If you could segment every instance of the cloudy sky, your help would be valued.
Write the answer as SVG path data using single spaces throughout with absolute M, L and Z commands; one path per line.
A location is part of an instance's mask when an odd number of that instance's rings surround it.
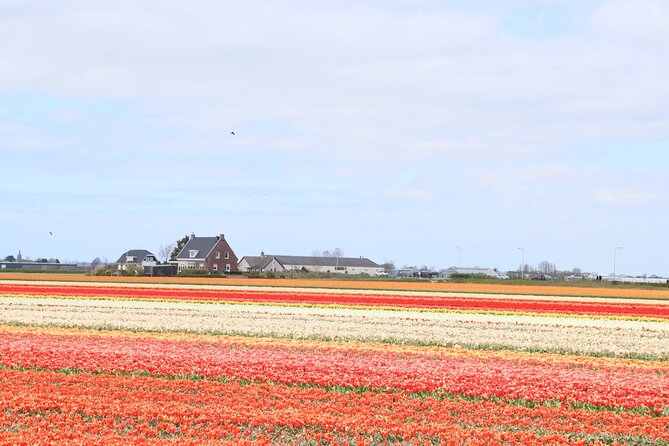
M 427 0 L 257 1 L 68 1 L 0 0 L 0 254 L 88 261 L 98 257 L 112 261 L 131 248 L 154 250 L 192 232 L 202 236 L 224 233 L 238 256 L 261 253 L 310 255 L 317 250 L 341 248 L 346 256 L 366 256 L 378 262 L 441 268 L 459 264 L 511 269 L 518 268 L 524 250 L 526 264 L 550 261 L 560 269 L 579 269 L 610 274 L 615 247 L 617 273 L 669 275 L 669 174 L 669 2 L 662 0 L 560 0 L 456 1 Z

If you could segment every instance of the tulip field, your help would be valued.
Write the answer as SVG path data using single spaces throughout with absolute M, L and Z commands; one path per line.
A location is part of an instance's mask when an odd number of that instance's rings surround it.
M 336 281 L 225 279 L 98 279 L 91 277 L 0 274 L 0 444 L 106 444 L 465 445 L 669 445 L 669 289 L 634 289 L 528 286 Z

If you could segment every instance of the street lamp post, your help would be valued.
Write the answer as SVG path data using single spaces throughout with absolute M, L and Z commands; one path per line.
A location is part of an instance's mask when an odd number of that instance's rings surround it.
M 615 282 L 616 276 L 616 254 L 617 250 L 620 250 L 624 248 L 622 247 L 615 247 L 613 250 L 613 279 Z
M 524 268 L 525 260 L 524 262 L 525 251 L 523 247 L 520 247 L 517 249 L 522 251 L 522 260 L 520 269 L 521 271 L 521 279 L 524 279 Z
M 458 247 L 455 248 L 459 251 L 459 262 L 458 266 L 461 267 L 462 252 L 462 248 L 458 246 Z

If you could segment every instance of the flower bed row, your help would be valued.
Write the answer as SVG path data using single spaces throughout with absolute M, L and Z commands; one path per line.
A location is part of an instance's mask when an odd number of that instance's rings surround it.
M 556 401 L 574 406 L 587 405 L 629 409 L 650 408 L 658 413 L 669 412 L 669 364 L 642 368 L 625 365 L 604 365 L 596 362 L 531 359 L 527 357 L 520 360 L 499 355 L 476 355 L 418 351 L 397 352 L 344 346 L 330 347 L 326 343 L 316 346 L 290 342 L 283 345 L 275 343 L 211 342 L 204 340 L 174 340 L 96 335 L 35 333 L 25 332 L 4 333 L 0 341 L 0 365 L 11 368 L 26 367 L 50 369 L 75 369 L 111 373 L 145 372 L 153 376 L 195 376 L 217 379 L 271 382 L 329 387 L 341 386 L 377 390 L 396 390 L 445 394 L 537 402 Z
M 590 315 L 669 319 L 669 305 L 653 303 L 597 302 L 568 302 L 552 300 L 539 300 L 504 298 L 467 298 L 440 296 L 381 294 L 321 293 L 292 291 L 288 292 L 274 291 L 241 291 L 234 289 L 154 288 L 134 287 L 105 287 L 4 284 L 0 282 L 0 295 L 9 296 L 70 296 L 88 298 L 140 299 L 186 301 L 259 303 L 313 305 L 331 305 L 361 307 L 406 308 L 434 310 L 493 311 L 549 314 Z
M 662 445 L 669 439 L 664 418 L 632 413 L 597 412 L 561 407 L 526 407 L 501 403 L 430 397 L 417 398 L 408 393 L 342 392 L 315 387 L 304 388 L 274 384 L 179 380 L 148 377 L 44 371 L 0 370 L 0 444 L 40 443 L 117 444 L 226 444 L 334 444 L 429 444 L 462 445 L 513 444 L 583 445 L 651 443 Z
M 157 283 L 190 286 L 227 286 L 231 285 L 273 287 L 292 287 L 334 289 L 395 290 L 402 291 L 458 292 L 494 294 L 574 296 L 591 296 L 633 298 L 669 299 L 669 289 L 660 287 L 620 288 L 599 285 L 591 286 L 541 284 L 523 285 L 505 282 L 490 284 L 414 281 L 409 282 L 392 280 L 386 281 L 345 280 L 287 279 L 253 279 L 242 277 L 165 277 L 161 278 L 151 277 L 112 277 L 59 274 L 13 273 L 1 273 L 0 281 L 30 281 L 35 282 L 93 284 L 101 283 L 151 286 Z
M 144 331 L 207 332 L 219 334 L 291 338 L 341 339 L 351 341 L 374 341 L 386 344 L 429 344 L 445 346 L 459 345 L 477 349 L 513 349 L 529 351 L 572 353 L 634 358 L 669 359 L 669 322 L 652 322 L 636 320 L 571 318 L 561 317 L 507 315 L 458 312 L 423 312 L 384 310 L 292 306 L 204 304 L 200 303 L 114 300 L 98 300 L 10 297 L 0 297 L 0 323 L 14 323 L 41 326 L 58 325 L 94 328 L 98 327 Z

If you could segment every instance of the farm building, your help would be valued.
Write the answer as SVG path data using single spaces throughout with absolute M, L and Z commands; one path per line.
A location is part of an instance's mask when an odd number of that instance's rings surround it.
M 271 272 L 306 271 L 317 273 L 332 273 L 358 275 L 359 274 L 366 274 L 372 276 L 379 272 L 384 272 L 383 267 L 372 261 L 364 257 L 355 258 L 345 257 L 294 256 L 282 255 L 266 255 L 262 252 L 261 256 L 245 256 L 240 261 L 238 267 L 240 272 Z
M 440 271 L 439 274 L 440 277 L 447 278 L 454 275 L 467 275 L 484 276 L 493 278 L 504 279 L 508 279 L 507 275 L 498 271 L 496 269 L 476 267 L 452 267 Z
M 80 267 L 75 263 L 46 262 L 28 261 L 0 261 L 0 269 L 5 270 L 18 270 L 45 271 L 68 270 L 76 270 Z

